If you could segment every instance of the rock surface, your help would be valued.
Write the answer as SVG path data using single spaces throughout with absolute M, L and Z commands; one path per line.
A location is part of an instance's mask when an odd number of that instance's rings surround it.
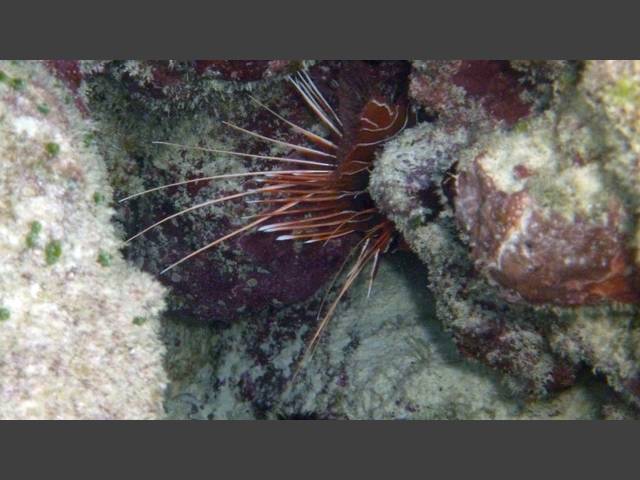
M 451 332 L 462 354 L 506 372 L 515 382 L 515 391 L 541 396 L 573 384 L 583 364 L 606 376 L 607 382 L 632 404 L 638 406 L 638 348 L 636 320 L 638 312 L 637 215 L 640 196 L 636 132 L 637 108 L 634 89 L 638 82 L 636 62 L 587 62 L 580 77 L 558 73 L 558 64 L 549 67 L 555 79 L 547 90 L 553 94 L 546 107 L 514 123 L 504 119 L 499 123 L 438 121 L 413 128 L 387 146 L 376 167 L 371 184 L 372 194 L 404 235 L 408 243 L 429 267 L 430 285 L 436 297 L 438 315 Z
M 170 380 L 165 405 L 169 418 L 632 418 L 637 416 L 640 394 L 637 294 L 640 197 L 638 190 L 638 62 L 490 61 L 415 61 L 407 82 L 418 122 L 385 146 L 372 174 L 368 192 L 405 238 L 397 245 L 414 251 L 427 269 L 407 253 L 390 254 L 382 261 L 371 298 L 366 300 L 367 278 L 361 278 L 341 303 L 312 358 L 294 375 L 317 322 L 316 315 L 328 283 L 353 245 L 346 239 L 323 248 L 275 241 L 273 235 L 256 233 L 240 237 L 158 276 L 170 292 L 162 333 L 168 352 L 164 363 Z M 92 119 L 92 136 L 105 163 L 117 199 L 148 188 L 196 177 L 278 167 L 270 164 L 207 151 L 154 145 L 153 140 L 272 156 L 286 151 L 223 126 L 227 120 L 260 134 L 296 143 L 302 138 L 250 100 L 248 93 L 294 122 L 321 134 L 327 133 L 282 76 L 304 66 L 335 106 L 335 81 L 341 62 L 264 63 L 244 62 L 187 63 L 126 61 L 49 64 L 71 88 L 70 99 Z M 188 253 L 246 223 L 256 208 L 240 200 L 190 212 L 166 223 L 130 243 L 125 251 L 129 262 L 155 274 Z M 232 178 L 212 183 L 196 183 L 151 193 L 119 205 L 117 219 L 122 239 L 167 216 L 198 203 L 251 188 Z M 46 250 L 61 263 L 67 251 L 62 241 Z M 42 231 L 34 235 L 33 245 L 55 233 L 41 219 Z M 109 253 L 113 268 L 120 265 L 114 242 Z M 53 157 L 67 150 L 45 149 Z
M 163 396 L 167 378 L 162 364 L 164 347 L 159 337 L 159 314 L 164 306 L 164 289 L 153 279 L 125 262 L 118 250 L 121 242 L 112 224 L 111 193 L 103 163 L 87 136 L 87 121 L 74 106 L 71 94 L 35 62 L 2 62 L 0 68 L 0 419 L 131 419 L 163 417 Z
M 260 141 L 225 125 L 226 121 L 263 135 L 293 142 L 302 142 L 300 136 L 251 99 L 248 93 L 233 91 L 234 82 L 223 82 L 204 99 L 198 96 L 199 103 L 185 104 L 169 93 L 162 100 L 170 113 L 155 108 L 153 89 L 133 89 L 122 78 L 120 66 L 103 67 L 106 73 L 88 77 L 83 88 L 93 117 L 99 126 L 96 137 L 105 159 L 116 197 L 122 198 L 145 189 L 197 177 L 279 168 L 283 168 L 282 164 L 224 154 L 152 144 L 159 140 L 190 146 L 219 149 L 262 155 L 281 155 L 287 152 L 285 148 Z M 277 234 L 250 234 L 233 239 L 205 252 L 158 278 L 170 288 L 169 307 L 174 316 L 193 323 L 225 325 L 239 318 L 257 315 L 266 307 L 303 302 L 328 280 L 344 259 L 352 242 L 348 239 L 334 242 L 321 250 L 318 245 L 301 246 L 275 240 Z M 152 230 L 129 244 L 127 257 L 145 270 L 157 274 L 174 262 L 214 240 L 244 225 L 259 210 L 241 198 L 191 211 Z M 257 185 L 234 177 L 212 182 L 203 182 L 152 193 L 122 204 L 119 219 L 129 237 L 162 218 L 217 197 L 240 193 Z M 322 129 L 292 86 L 283 81 L 268 80 L 254 85 L 252 95 L 292 121 L 322 133 Z M 322 82 L 332 69 L 330 64 L 317 66 L 312 73 Z
M 479 365 L 472 364 L 459 355 L 449 337 L 442 329 L 435 315 L 433 298 L 424 292 L 425 271 L 409 254 L 396 254 L 382 263 L 371 297 L 367 299 L 367 283 L 364 278 L 356 284 L 349 299 L 340 306 L 312 357 L 304 363 L 297 377 L 290 383 L 310 335 L 310 325 L 293 324 L 284 320 L 301 314 L 294 311 L 276 313 L 266 326 L 249 322 L 235 324 L 222 335 L 207 340 L 202 331 L 194 327 L 173 328 L 168 337 L 169 357 L 173 372 L 180 372 L 178 380 L 173 382 L 168 393 L 167 407 L 170 418 L 215 419 L 222 418 L 245 419 L 259 418 L 354 419 L 491 419 L 514 418 L 598 418 L 609 401 L 616 405 L 615 397 L 600 387 L 593 388 L 584 383 L 550 400 L 541 402 L 522 402 L 510 396 L 495 373 Z

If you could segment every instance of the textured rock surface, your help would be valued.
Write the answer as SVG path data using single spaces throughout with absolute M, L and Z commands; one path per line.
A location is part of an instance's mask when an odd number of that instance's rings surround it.
M 154 280 L 126 263 L 117 250 L 121 243 L 110 222 L 113 210 L 108 206 L 111 196 L 102 161 L 88 140 L 86 123 L 73 104 L 73 97 L 35 62 L 0 62 L 0 418 L 62 418 L 73 419 L 158 418 L 163 416 L 162 402 L 166 378 L 162 365 L 164 347 L 159 337 L 158 315 L 163 306 L 164 289 Z
M 531 124 L 528 131 L 495 136 L 488 145 L 463 155 L 456 184 L 456 217 L 469 241 L 475 262 L 491 279 L 532 303 L 552 303 L 560 305 L 582 305 L 608 299 L 624 302 L 636 302 L 640 297 L 639 281 L 629 246 L 630 212 L 624 208 L 624 200 L 611 186 L 615 180 L 603 167 L 608 161 L 600 157 L 607 144 L 591 129 L 587 132 L 557 131 L 569 123 L 578 124 L 578 119 L 545 118 Z M 594 144 L 581 149 L 564 146 L 560 137 L 573 138 L 581 133 Z
M 415 61 L 410 83 L 410 93 L 415 102 L 432 115 L 436 116 L 441 123 L 454 126 L 470 126 L 474 129 L 488 128 L 501 121 L 511 125 L 531 112 L 533 101 L 528 94 L 525 82 L 521 81 L 523 74 L 511 67 L 508 61 L 476 61 L 446 60 L 444 61 Z
M 637 407 L 640 403 L 640 330 L 638 326 L 638 308 L 624 307 L 616 304 L 594 307 L 584 307 L 574 310 L 562 310 L 558 312 L 560 321 L 558 326 L 553 329 L 549 336 L 549 340 L 554 350 L 574 362 L 586 362 L 596 374 L 604 375 L 610 385 L 623 396 L 629 405 Z
M 619 160 L 606 166 L 615 178 L 615 188 L 621 190 L 627 202 L 627 208 L 638 216 L 640 212 L 640 199 L 638 193 L 638 179 L 640 172 L 640 61 L 595 61 L 587 63 L 581 89 L 590 105 L 605 115 L 610 129 L 624 147 L 618 147 L 618 151 L 626 151 L 626 155 L 620 155 Z M 640 225 L 636 221 L 635 243 L 636 263 L 640 265 Z
M 124 61 L 106 61 L 52 62 L 54 70 L 74 86 L 77 78 L 83 79 L 82 88 L 92 90 L 91 84 L 94 80 L 101 79 L 115 80 L 126 89 L 131 100 L 143 103 L 145 110 L 159 112 L 195 111 L 197 109 L 205 109 L 216 103 L 222 103 L 221 99 L 233 101 L 232 96 L 239 92 L 264 89 L 265 85 L 273 85 L 289 74 L 313 62 L 302 62 L 277 60 L 267 61 L 243 61 L 223 60 L 201 61 L 146 61 L 126 60 Z
M 572 384 L 574 371 L 550 353 L 540 329 L 544 328 L 544 323 L 532 321 L 538 315 L 528 306 L 511 304 L 490 287 L 484 278 L 476 273 L 469 258 L 466 247 L 461 241 L 454 221 L 451 202 L 444 193 L 447 186 L 453 179 L 449 170 L 466 149 L 471 148 L 470 135 L 465 127 L 451 130 L 432 124 L 425 124 L 408 131 L 389 144 L 379 159 L 371 184 L 372 193 L 377 202 L 396 224 L 413 251 L 417 253 L 429 269 L 429 285 L 435 296 L 438 317 L 451 332 L 460 350 L 467 356 L 481 361 L 508 374 L 514 391 L 542 395 L 548 390 Z
M 607 402 L 617 405 L 615 399 L 602 388 L 591 389 L 582 384 L 547 402 L 523 403 L 509 397 L 494 372 L 461 359 L 447 333 L 443 332 L 435 316 L 433 299 L 424 289 L 425 271 L 408 254 L 398 254 L 383 262 L 371 298 L 366 298 L 367 285 L 364 279 L 357 283 L 348 301 L 340 306 L 315 353 L 304 365 L 294 383 L 287 387 L 310 333 L 309 326 L 282 321 L 296 314 L 292 311 L 275 316 L 267 326 L 253 323 L 236 323 L 221 336 L 207 339 L 200 329 L 185 327 L 173 329 L 169 337 L 171 370 L 179 376 L 171 385 L 167 403 L 169 416 L 175 418 L 347 418 L 351 419 L 508 418 L 599 418 Z
M 267 144 L 225 126 L 221 121 L 228 121 L 260 134 L 293 142 L 301 142 L 300 136 L 250 100 L 246 92 L 233 92 L 233 83 L 222 83 L 227 90 L 216 90 L 206 103 L 184 104 L 177 98 L 163 98 L 171 114 L 156 111 L 152 92 L 133 90 L 116 75 L 91 77 L 84 86 L 92 114 L 100 126 L 96 137 L 106 161 L 116 197 L 121 198 L 144 189 L 195 177 L 277 168 L 282 168 L 282 164 L 194 150 L 183 150 L 151 143 L 160 140 L 188 145 L 266 155 L 284 154 L 284 148 Z M 168 307 L 174 314 L 192 322 L 226 324 L 238 318 L 256 315 L 264 308 L 304 301 L 329 279 L 342 262 L 350 244 L 349 239 L 333 242 L 322 250 L 317 244 L 304 246 L 275 241 L 277 234 L 249 234 L 231 240 L 186 262 L 160 278 L 172 291 Z M 155 274 L 179 259 L 244 224 L 258 210 L 240 199 L 196 210 L 164 224 L 132 242 L 126 256 L 144 269 Z M 120 218 L 129 237 L 164 217 L 210 199 L 243 191 L 256 185 L 235 179 L 227 179 L 165 190 L 131 200 L 122 206 Z M 257 83 L 251 94 L 292 121 L 322 131 L 300 98 L 286 81 Z M 312 73 L 321 81 L 331 73 L 331 64 L 318 66 Z
M 171 418 L 633 418 L 639 390 L 636 307 L 611 301 L 635 302 L 638 197 L 636 66 L 625 62 L 413 62 L 409 96 L 424 122 L 389 143 L 374 170 L 370 191 L 377 203 L 390 217 L 429 271 L 411 269 L 412 260 L 384 262 L 371 299 L 365 301 L 366 279 L 362 279 L 339 308 L 317 351 L 289 389 L 293 373 L 312 332 L 322 289 L 350 248 L 347 242 L 315 250 L 275 241 L 268 235 L 248 235 L 210 251 L 162 276 L 173 292 L 163 334 L 170 351 L 166 364 L 172 380 L 165 403 Z M 80 91 L 98 126 L 95 136 L 108 165 L 110 179 L 118 197 L 161 184 L 198 176 L 254 170 L 256 163 L 218 154 L 151 145 L 156 140 L 262 154 L 283 153 L 223 127 L 225 119 L 257 132 L 295 142 L 301 140 L 247 99 L 246 90 L 293 121 L 325 134 L 306 107 L 277 74 L 270 76 L 258 65 L 165 66 L 133 61 L 82 64 Z M 192 250 L 245 223 L 253 208 L 240 201 L 188 214 L 132 242 L 127 253 L 130 260 L 154 274 Z M 241 183 L 227 180 L 212 184 L 194 184 L 135 199 L 121 209 L 119 219 L 129 236 L 164 216 L 217 196 L 243 191 Z M 537 213 L 546 240 L 530 247 L 510 222 L 525 227 L 524 211 Z M 331 102 L 337 62 L 317 62 L 310 72 Z M 572 271 L 562 262 L 573 256 Z M 584 302 L 598 305 L 566 308 Z M 625 406 L 609 386 L 624 398 Z
M 583 363 L 606 376 L 607 382 L 633 404 L 638 404 L 637 307 L 620 305 L 638 303 L 638 272 L 633 241 L 638 238 L 636 221 L 640 196 L 638 165 L 633 123 L 636 118 L 633 89 L 636 84 L 635 64 L 588 62 L 581 78 L 565 74 L 546 75 L 555 79 L 549 89 L 553 94 L 547 109 L 510 125 L 506 120 L 493 127 L 446 120 L 416 127 L 388 145 L 378 163 L 372 179 L 372 192 L 378 203 L 396 223 L 410 245 L 429 267 L 430 285 L 436 295 L 438 316 L 452 332 L 461 352 L 510 374 L 525 391 L 541 394 L 572 384 Z M 599 307 L 553 308 L 549 305 L 575 306 L 603 302 Z M 559 72 L 557 64 L 548 71 Z

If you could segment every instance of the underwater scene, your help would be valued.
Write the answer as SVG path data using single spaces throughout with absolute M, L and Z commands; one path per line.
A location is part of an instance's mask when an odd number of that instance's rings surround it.
M 411 420 L 639 419 L 640 409 L 640 61 L 498 60 L 198 60 L 190 61 L 0 60 L 0 419 Z

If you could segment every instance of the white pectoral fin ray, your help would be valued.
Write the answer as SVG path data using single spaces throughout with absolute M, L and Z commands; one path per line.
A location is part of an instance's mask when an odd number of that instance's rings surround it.
M 177 147 L 185 149 L 197 150 L 211 153 L 232 155 L 247 158 L 261 159 L 268 160 L 278 161 L 286 163 L 292 163 L 316 166 L 320 166 L 333 168 L 333 164 L 308 160 L 293 158 L 251 154 L 227 150 L 185 145 L 170 142 L 156 141 L 151 143 Z
M 254 97 L 250 96 L 251 100 L 255 102 L 258 105 L 266 110 L 277 118 L 291 127 L 295 131 L 302 134 L 307 137 L 310 141 L 314 142 L 335 150 L 338 148 L 334 143 L 327 139 L 316 134 L 297 125 L 283 117 L 261 102 Z
M 290 143 L 269 137 L 267 137 L 243 128 L 229 122 L 224 121 L 223 123 L 231 128 L 242 132 L 246 134 L 260 139 L 264 141 L 284 146 L 302 152 L 323 157 L 331 158 L 335 158 L 335 155 L 327 153 L 322 151 L 299 145 Z
M 170 220 L 192 211 L 208 206 L 212 205 L 233 199 L 273 190 L 279 190 L 283 188 L 287 188 L 291 185 L 279 185 L 256 189 L 206 201 L 192 206 L 182 210 L 174 214 L 170 215 L 147 227 L 133 236 L 127 239 L 125 243 L 128 243 L 154 228 Z
M 206 181 L 234 178 L 259 177 L 266 177 L 273 176 L 277 174 L 290 174 L 294 175 L 314 173 L 322 173 L 327 171 L 325 170 L 279 170 L 277 171 L 261 171 L 225 174 L 203 177 L 177 182 L 156 187 L 133 194 L 118 200 L 119 203 L 153 192 L 173 187 Z

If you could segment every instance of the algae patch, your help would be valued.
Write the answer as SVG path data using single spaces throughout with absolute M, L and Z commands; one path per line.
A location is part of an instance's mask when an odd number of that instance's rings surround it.
M 62 254 L 62 246 L 60 240 L 52 240 L 45 246 L 45 257 L 47 265 L 51 266 L 57 262 Z
M 30 230 L 26 238 L 25 242 L 28 248 L 34 248 L 36 245 L 40 234 L 42 230 L 42 225 L 39 221 L 35 221 L 31 223 Z

